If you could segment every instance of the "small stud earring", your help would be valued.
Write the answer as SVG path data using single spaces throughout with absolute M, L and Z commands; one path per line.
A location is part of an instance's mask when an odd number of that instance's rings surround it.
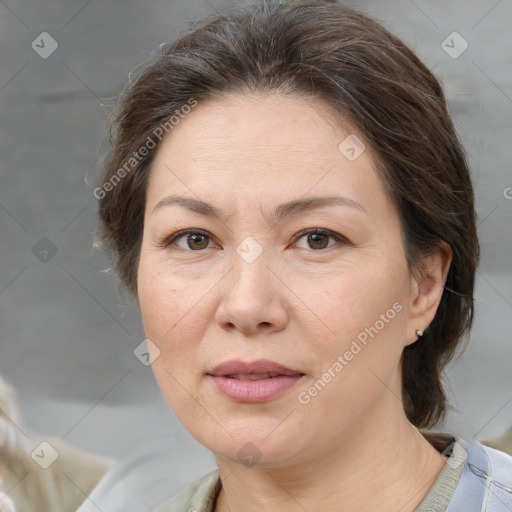
M 416 335 L 419 337 L 423 336 L 424 332 L 425 331 L 420 330 L 416 330 Z

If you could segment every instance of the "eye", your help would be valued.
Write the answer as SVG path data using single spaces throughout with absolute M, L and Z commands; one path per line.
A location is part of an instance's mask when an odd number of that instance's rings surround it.
M 307 248 L 318 250 L 326 249 L 336 245 L 336 243 L 344 245 L 349 243 L 347 239 L 336 233 L 326 229 L 320 228 L 311 228 L 302 231 L 296 235 L 296 240 L 306 237 Z M 334 243 L 329 246 L 329 238 L 333 239 Z
M 188 229 L 177 232 L 158 243 L 158 246 L 171 250 L 173 245 L 185 250 L 197 252 L 209 248 L 209 244 L 212 240 L 210 235 L 205 231 L 197 229 Z M 300 231 L 296 236 L 294 240 L 299 240 L 306 237 L 307 248 L 319 251 L 338 245 L 345 245 L 349 243 L 347 239 L 335 232 L 321 228 L 311 228 Z M 333 242 L 329 246 L 329 237 Z
M 189 229 L 185 230 L 182 230 L 167 238 L 162 242 L 157 245 L 169 249 L 171 245 L 175 245 L 184 250 L 197 251 L 208 248 L 209 242 L 211 239 L 207 232 L 196 229 Z M 183 239 L 183 245 L 178 244 L 182 241 Z

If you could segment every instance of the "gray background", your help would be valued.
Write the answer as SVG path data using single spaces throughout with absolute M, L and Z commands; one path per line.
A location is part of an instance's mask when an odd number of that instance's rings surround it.
M 231 4 L 218 1 L 51 0 L 44 1 L 0 0 L 0 241 L 0 373 L 16 387 L 27 427 L 109 456 L 124 456 L 147 439 L 163 435 L 176 456 L 176 488 L 214 466 L 213 457 L 185 432 L 163 400 L 150 370 L 135 358 L 133 351 L 144 338 L 137 307 L 117 292 L 111 274 L 101 271 L 109 266 L 108 258 L 91 245 L 96 224 L 96 204 L 91 192 L 100 172 L 100 159 L 105 151 L 105 120 L 130 71 L 145 62 L 157 44 L 177 37 L 191 21 Z M 350 2 L 381 20 L 385 26 L 408 42 L 443 82 L 457 128 L 466 146 L 474 180 L 483 260 L 478 270 L 476 321 L 468 349 L 449 369 L 447 384 L 454 409 L 441 429 L 470 439 L 494 436 L 512 424 L 512 277 L 509 257 L 512 252 L 512 200 L 506 198 L 507 187 L 512 187 L 511 160 L 512 62 L 512 1 L 422 1 Z M 31 43 L 45 30 L 58 42 L 58 49 L 44 60 L 31 47 Z M 470 45 L 456 60 L 445 52 L 440 43 L 456 30 Z M 38 260 L 35 247 L 49 251 L 46 262 Z

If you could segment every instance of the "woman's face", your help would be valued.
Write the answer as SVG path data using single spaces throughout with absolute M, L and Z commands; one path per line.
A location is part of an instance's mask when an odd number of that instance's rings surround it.
M 336 123 L 321 100 L 287 96 L 248 95 L 201 102 L 162 140 L 149 179 L 138 281 L 139 299 L 146 336 L 157 347 L 153 370 L 164 395 L 179 420 L 195 438 L 218 456 L 249 465 L 277 467 L 305 461 L 329 451 L 351 437 L 378 428 L 394 414 L 402 414 L 399 359 L 405 345 L 416 340 L 415 329 L 423 329 L 431 318 L 413 318 L 411 312 L 417 286 L 407 269 L 398 216 L 376 173 L 370 150 L 359 145 L 349 124 Z M 236 366 L 264 361 L 278 365 Z M 179 230 L 192 230 L 172 239 Z M 215 370 L 222 363 L 236 361 L 222 368 Z

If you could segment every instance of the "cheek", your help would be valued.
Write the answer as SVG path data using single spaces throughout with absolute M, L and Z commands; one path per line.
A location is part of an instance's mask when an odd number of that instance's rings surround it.
M 181 417 L 185 417 L 197 409 L 197 404 L 191 392 L 196 387 L 192 380 L 196 376 L 189 370 L 195 365 L 199 343 L 201 337 L 199 324 L 195 322 L 197 311 L 183 292 L 177 285 L 171 286 L 168 279 L 161 279 L 159 273 L 150 271 L 147 266 L 139 275 L 139 302 L 145 334 L 158 348 L 159 354 L 151 365 L 154 375 L 164 397 L 173 411 Z
M 377 329 L 382 329 L 383 320 L 387 327 L 394 319 L 399 317 L 397 310 L 403 309 L 405 303 L 405 290 L 408 282 L 403 272 L 376 266 L 371 270 L 353 266 L 349 272 L 344 272 L 326 279 L 311 281 L 302 281 L 299 289 L 304 301 L 315 314 L 310 316 L 313 322 L 316 317 L 330 337 L 341 338 L 354 338 L 361 332 L 378 322 Z M 381 321 L 381 315 L 386 316 Z
M 184 282 L 183 273 L 167 268 L 160 258 L 147 252 L 143 249 L 138 270 L 138 298 L 145 328 L 147 334 L 151 333 L 157 338 L 162 338 L 168 330 L 171 335 L 172 330 L 180 326 L 181 321 L 193 307 L 194 301 L 194 290 L 198 288 Z
M 139 302 L 145 331 L 147 336 L 161 347 L 165 331 L 172 328 L 173 323 L 177 322 L 182 314 L 179 305 L 178 290 L 169 286 L 163 286 L 160 280 L 155 275 L 145 272 L 139 279 Z
M 363 293 L 361 289 L 357 292 L 332 294 L 326 294 L 325 301 L 329 303 L 329 309 L 324 310 L 328 317 L 329 327 L 336 333 L 325 336 L 315 336 L 315 332 L 312 328 L 307 335 L 312 342 L 307 359 L 314 362 L 312 376 L 300 391 L 299 402 L 314 411 L 318 422 L 332 424 L 332 431 L 338 431 L 353 427 L 394 389 L 398 378 L 400 357 L 403 347 L 405 309 L 403 304 L 396 299 L 396 295 L 383 288 L 378 288 L 371 294 Z M 337 307 L 331 305 L 335 301 Z
M 160 350 L 160 354 L 153 364 L 155 373 L 159 379 L 166 376 L 162 373 L 164 367 L 173 374 L 178 366 L 175 364 L 177 360 L 182 361 L 192 357 L 193 343 L 183 344 L 184 339 L 190 340 L 194 337 L 194 333 L 189 331 L 191 325 L 189 320 L 193 315 L 195 311 L 189 297 L 175 283 L 171 285 L 168 279 L 162 279 L 162 274 L 154 270 L 148 265 L 141 265 L 138 278 L 139 291 L 138 295 L 143 325 L 146 337 L 152 341 Z
M 406 324 L 406 303 L 404 299 L 407 282 L 406 274 L 403 269 L 382 265 L 380 267 L 374 266 L 371 271 L 360 268 L 353 267 L 352 271 L 328 282 L 322 282 L 318 288 L 318 292 L 310 295 L 311 310 L 317 315 L 310 315 L 308 323 L 303 324 L 310 342 L 308 349 L 310 361 L 315 361 L 315 378 L 336 382 L 328 385 L 332 390 L 337 389 L 332 396 L 343 394 L 349 400 L 360 395 L 358 389 L 368 387 L 368 394 L 376 392 L 374 386 L 378 384 L 378 376 L 388 381 L 395 371 L 402 351 Z

